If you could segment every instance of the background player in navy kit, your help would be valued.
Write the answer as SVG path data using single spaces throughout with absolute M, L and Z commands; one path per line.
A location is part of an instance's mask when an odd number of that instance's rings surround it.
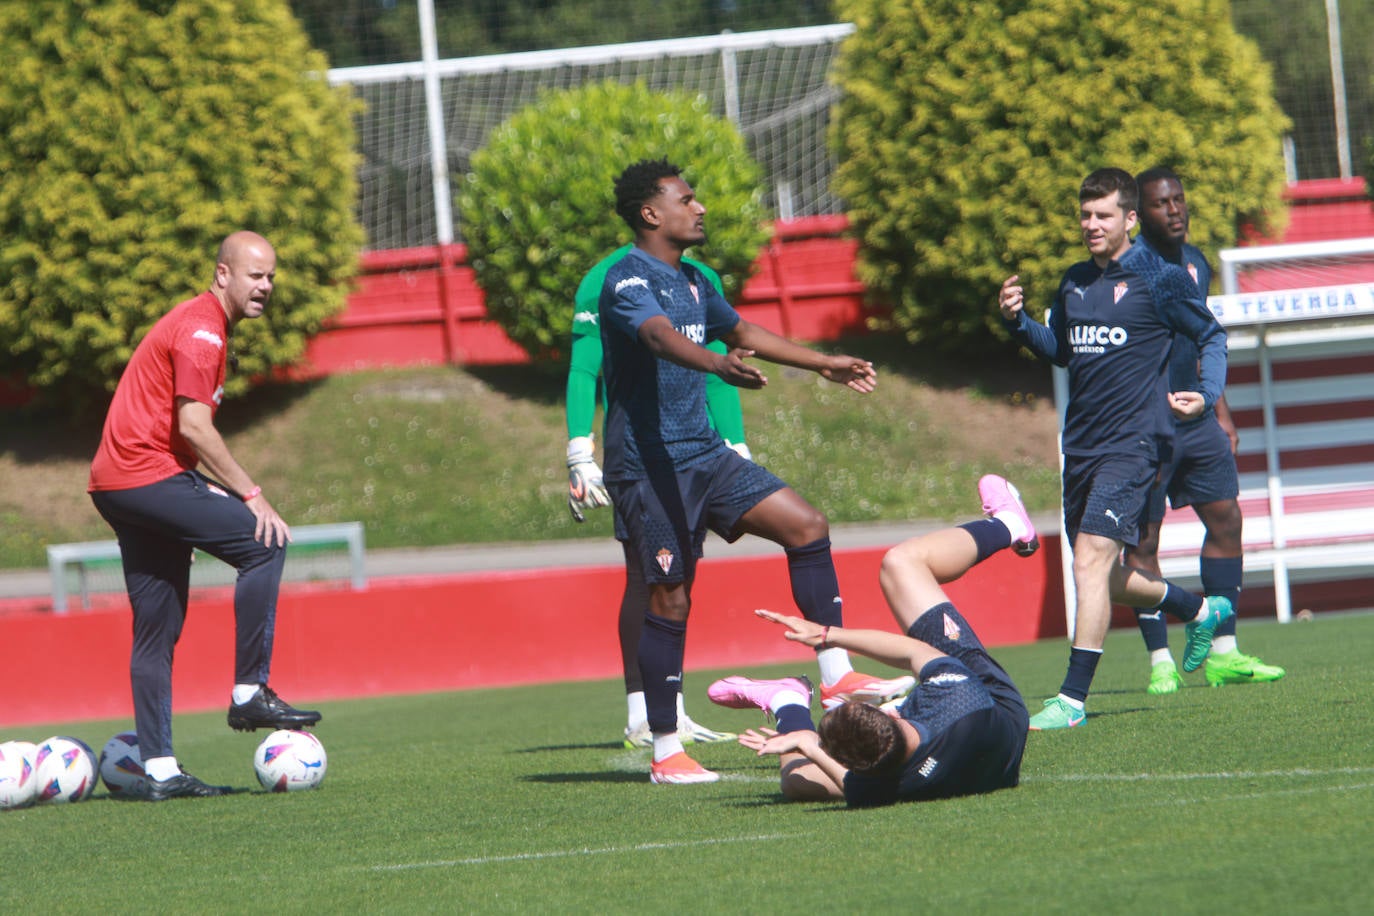
M 1235 455 L 1236 433 L 1223 395 L 1212 408 L 1191 419 L 1176 419 L 1172 456 L 1164 463 L 1150 498 L 1148 522 L 1136 546 L 1126 546 L 1125 564 L 1159 575 L 1158 547 L 1166 496 L 1175 509 L 1191 505 L 1206 529 L 1199 560 L 1203 593 L 1225 597 L 1234 607 L 1238 599 L 1243 577 L 1242 522 Z M 1140 234 L 1135 243 L 1149 246 L 1165 260 L 1184 268 L 1205 298 L 1213 275 L 1202 251 L 1188 243 L 1189 212 L 1182 180 L 1170 168 L 1154 167 L 1139 174 L 1136 179 L 1140 197 Z M 1236 619 L 1233 615 L 1218 627 L 1203 671 L 1209 685 L 1272 681 L 1283 677 L 1285 670 L 1240 652 L 1236 639 Z M 1136 608 L 1137 621 L 1150 656 L 1151 674 L 1147 692 L 1161 695 L 1177 691 L 1182 681 L 1168 646 L 1167 623 L 1160 611 Z M 1170 352 L 1170 390 L 1198 389 L 1198 348 L 1187 337 L 1177 337 Z
M 1129 235 L 1137 220 L 1137 188 L 1132 175 L 1110 167 L 1089 174 L 1079 187 L 1080 227 L 1091 259 L 1073 265 L 1063 277 L 1045 326 L 1025 315 L 1023 292 L 1015 275 L 1004 281 L 998 305 L 1009 332 L 1032 352 L 1069 370 L 1069 395 L 1062 435 L 1065 532 L 1073 548 L 1073 581 L 1076 592 L 1075 625 L 1068 668 L 1060 690 L 1031 720 L 1032 730 L 1074 727 L 1086 721 L 1085 702 L 1109 626 L 1111 602 L 1162 610 L 1188 622 L 1184 669 L 1192 671 L 1204 662 L 1217 626 L 1234 612 L 1222 597 L 1202 598 L 1148 574 L 1121 565 L 1122 546 L 1136 543 L 1145 517 L 1149 492 L 1172 436 L 1171 412 L 1182 417 L 1198 416 L 1221 395 L 1225 372 L 1225 334 L 1209 312 L 1197 287 L 1182 269 L 1167 263 L 1145 246 L 1133 245 Z M 1175 332 L 1197 342 L 1202 373 L 1199 391 L 1168 391 L 1166 370 L 1169 347 Z
M 908 667 L 918 679 L 917 687 L 889 713 L 863 702 L 849 702 L 827 712 L 817 732 L 810 718 L 810 686 L 804 679 L 756 680 L 735 675 L 716 682 L 707 691 L 713 701 L 735 708 L 761 707 L 776 718 L 778 729 L 749 730 L 739 742 L 760 754 L 779 754 L 782 794 L 791 801 L 842 798 L 856 807 L 983 793 L 1016 786 L 1029 724 L 1025 703 L 1004 669 L 992 658 L 941 588 L 1000 550 L 1035 540 L 1034 528 L 1013 486 L 992 474 L 978 484 L 988 518 L 909 539 L 886 553 L 879 573 L 884 596 L 905 635 L 875 630 L 843 629 L 760 610 L 756 614 L 787 627 L 786 638 L 810 646 L 838 645 L 894 666 Z
M 744 320 L 693 266 L 682 262 L 682 252 L 705 241 L 704 209 L 676 166 L 659 159 L 632 164 L 615 181 L 616 210 L 635 232 L 635 248 L 608 271 L 599 305 L 607 396 L 605 480 L 615 509 L 616 537 L 634 550 L 650 588 L 639 652 L 654 753 L 651 777 L 657 783 L 709 782 L 719 778 L 686 755 L 676 732 L 676 697 L 680 686 L 691 586 L 708 527 L 730 542 L 747 533 L 761 536 L 785 547 L 794 599 L 808 619 L 835 626 L 842 622 L 842 607 L 830 548 L 828 520 L 776 476 L 731 450 L 707 422 L 704 398 L 706 372 L 742 388 L 760 388 L 768 381 L 761 371 L 744 360 L 756 354 L 771 361 L 810 370 L 863 394 L 874 390 L 877 374 L 866 360 L 814 352 Z M 888 681 L 854 672 L 843 649 L 818 652 L 824 698 L 836 703 L 853 694 L 891 695 L 910 686 L 911 678 Z M 710 352 L 702 344 L 720 338 L 734 349 L 724 355 Z
M 584 522 L 583 511 L 611 505 L 601 468 L 596 464 L 592 432 L 602 373 L 603 353 L 598 312 L 599 297 L 607 271 L 633 248 L 627 243 L 597 262 L 582 279 L 575 293 L 568 380 L 566 387 L 565 414 L 568 433 L 569 507 L 575 522 Z M 631 748 L 652 746 L 638 656 L 644 609 L 648 603 L 647 587 L 635 553 L 625 549 L 626 580 L 618 616 L 617 633 L 621 651 L 627 710 L 624 745 Z M 712 375 L 707 377 L 706 402 L 709 421 L 730 447 L 747 459 L 753 458 L 745 440 L 739 389 Z M 694 721 L 686 712 L 681 691 L 678 696 L 678 735 L 684 743 L 705 743 L 733 740 L 736 734 L 713 730 Z M 716 290 L 724 292 L 718 275 L 709 266 L 685 257 L 683 261 L 697 267 Z M 707 347 L 723 355 L 728 351 L 724 344 L 714 340 Z

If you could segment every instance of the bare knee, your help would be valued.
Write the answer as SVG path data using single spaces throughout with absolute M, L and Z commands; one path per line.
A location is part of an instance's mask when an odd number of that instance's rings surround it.
M 1242 513 L 1237 500 L 1210 503 L 1197 507 L 1197 513 L 1206 530 L 1206 542 L 1221 555 L 1230 556 L 1239 556 L 1242 550 Z
M 889 549 L 883 556 L 880 567 L 880 583 L 885 584 L 895 582 L 909 569 L 928 565 L 929 559 L 928 552 L 921 538 L 912 538 Z

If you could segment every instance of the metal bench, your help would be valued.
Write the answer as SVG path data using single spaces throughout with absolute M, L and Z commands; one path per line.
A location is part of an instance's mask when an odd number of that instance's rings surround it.
M 346 545 L 349 556 L 348 578 L 354 591 L 366 589 L 364 529 L 360 521 L 346 523 L 292 526 L 292 542 L 288 547 L 287 575 L 293 578 L 323 578 L 319 564 L 309 563 L 309 556 L 315 549 L 335 545 Z M 53 610 L 58 613 L 67 613 L 69 602 L 67 575 L 69 569 L 75 568 L 81 609 L 89 609 L 91 588 L 88 574 L 101 567 L 119 568 L 121 559 L 117 540 L 102 540 L 51 545 L 46 549 L 52 589 Z M 208 584 L 195 582 L 197 570 L 205 565 L 198 562 L 193 567 L 193 584 Z M 218 570 L 233 571 L 216 562 L 209 565 Z

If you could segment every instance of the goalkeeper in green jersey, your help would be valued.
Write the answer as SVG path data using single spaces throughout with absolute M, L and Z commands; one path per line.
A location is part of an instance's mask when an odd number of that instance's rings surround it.
M 602 367 L 602 344 L 598 319 L 598 302 L 606 272 L 632 249 L 626 244 L 598 262 L 581 281 L 575 295 L 575 310 L 572 328 L 571 360 L 566 393 L 566 416 L 568 435 L 569 507 L 575 521 L 584 521 L 583 510 L 611 505 L 596 459 L 592 434 Z M 641 571 L 631 552 L 626 549 L 626 580 L 618 624 L 628 711 L 625 739 L 626 747 L 652 747 L 638 656 L 638 645 L 649 594 Z M 706 377 L 707 410 L 712 425 L 732 449 L 752 461 L 744 435 L 739 389 L 714 376 Z M 682 692 L 678 695 L 679 736 L 685 744 L 733 740 L 734 734 L 712 730 L 693 722 L 682 707 Z M 718 290 L 722 290 L 719 275 L 703 264 L 684 258 L 695 265 Z M 723 354 L 727 348 L 718 340 L 707 347 Z

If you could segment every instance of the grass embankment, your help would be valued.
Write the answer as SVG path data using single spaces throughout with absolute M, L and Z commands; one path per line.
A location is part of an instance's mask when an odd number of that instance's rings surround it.
M 219 422 L 233 451 L 289 523 L 302 524 L 358 520 L 365 524 L 370 548 L 611 536 L 610 512 L 593 512 L 583 526 L 573 523 L 567 510 L 562 380 L 525 366 L 470 370 L 438 367 L 359 373 L 310 383 L 269 386 L 222 408 Z M 762 391 L 744 392 L 746 428 L 754 455 L 837 523 L 963 518 L 977 513 L 976 481 L 983 473 L 998 472 L 1016 481 L 1033 512 L 1058 506 L 1055 427 L 1046 368 L 1002 353 L 977 366 L 932 358 L 890 339 L 871 337 L 845 341 L 846 351 L 871 357 L 881 373 L 879 391 L 865 397 L 807 373 L 764 364 L 771 383 Z M 42 567 L 46 544 L 112 537 L 85 495 L 86 473 L 100 433 L 98 419 L 79 425 L 7 413 L 0 422 L 0 568 Z

